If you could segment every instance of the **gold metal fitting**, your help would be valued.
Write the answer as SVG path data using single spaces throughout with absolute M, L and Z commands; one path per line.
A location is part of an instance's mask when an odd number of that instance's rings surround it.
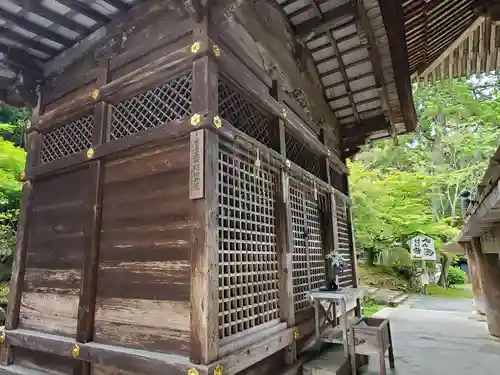
M 331 156 L 331 150 L 327 150 L 328 157 L 329 156 Z
M 91 97 L 93 100 L 97 100 L 99 97 L 100 92 L 99 89 L 93 89 L 91 93 Z
M 193 114 L 190 119 L 190 124 L 193 126 L 197 126 L 201 121 L 201 115 L 197 113 L 195 114 Z
M 86 155 L 88 159 L 90 159 L 94 156 L 95 152 L 93 148 L 89 148 L 87 151 Z
M 80 353 L 80 349 L 78 345 L 76 344 L 75 343 L 72 349 L 72 355 L 74 358 L 78 358 Z
M 223 375 L 224 373 L 223 367 L 222 365 L 218 365 L 218 367 L 217 365 L 213 372 L 214 375 Z
M 200 51 L 201 47 L 201 43 L 198 41 L 194 42 L 191 46 L 191 51 L 194 55 L 194 53 L 198 53 Z
M 287 112 L 285 108 L 283 108 L 282 111 L 282 117 L 285 118 L 287 117 Z
M 30 129 L 32 124 L 30 120 L 27 120 L 26 123 L 26 129 Z
M 5 341 L 5 332 L 1 332 L 0 335 L 0 344 L 3 344 Z
M 222 126 L 222 121 L 220 117 L 219 116 L 215 116 L 213 120 L 214 126 L 217 128 L 221 128 Z
M 190 368 L 189 370 L 188 368 L 187 375 L 199 375 L 198 371 L 196 369 L 192 368 Z
M 289 168 L 291 167 L 291 163 L 290 160 L 287 159 L 285 162 L 286 167 Z
M 219 57 L 220 57 L 221 53 L 221 52 L 220 48 L 216 45 L 213 45 L 213 50 L 214 56 Z
M 24 182 L 26 178 L 26 175 L 24 171 L 22 172 L 21 172 L 19 177 L 21 182 Z
M 298 328 L 295 328 L 293 332 L 293 336 L 294 340 L 298 340 L 300 337 L 300 332 Z

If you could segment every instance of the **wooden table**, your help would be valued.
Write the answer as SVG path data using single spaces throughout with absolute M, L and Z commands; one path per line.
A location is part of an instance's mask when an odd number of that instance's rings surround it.
M 315 339 L 323 342 L 343 344 L 345 358 L 351 356 L 352 375 L 356 375 L 356 367 L 354 345 L 349 345 L 349 342 L 354 343 L 351 327 L 362 318 L 356 317 L 350 320 L 347 317 L 347 302 L 361 298 L 363 293 L 362 289 L 345 287 L 335 291 L 320 291 L 310 293 L 310 297 L 314 301 L 315 315 Z M 340 307 L 341 321 L 340 325 L 336 325 L 336 308 L 337 302 Z M 320 319 L 320 310 L 323 311 L 326 319 L 322 326 Z M 326 307 L 321 303 L 326 302 Z

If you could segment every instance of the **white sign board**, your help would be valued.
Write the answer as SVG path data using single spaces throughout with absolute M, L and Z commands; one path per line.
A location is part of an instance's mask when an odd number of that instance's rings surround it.
M 428 236 L 422 235 L 414 237 L 410 240 L 411 259 L 416 260 L 427 260 L 436 261 L 436 254 L 434 244 L 434 240 Z

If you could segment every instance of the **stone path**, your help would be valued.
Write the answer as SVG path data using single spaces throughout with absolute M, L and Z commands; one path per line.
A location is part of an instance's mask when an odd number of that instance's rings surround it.
M 493 338 L 488 334 L 486 324 L 483 319 L 471 313 L 472 307 L 470 300 L 456 299 L 444 299 L 425 296 L 419 296 L 411 298 L 401 306 L 393 309 L 389 308 L 380 311 L 377 315 L 390 316 L 396 362 L 396 370 L 391 372 L 387 361 L 388 374 L 409 375 L 481 375 L 498 374 L 500 367 L 500 341 Z M 365 375 L 373 375 L 378 374 L 378 360 L 374 357 Z

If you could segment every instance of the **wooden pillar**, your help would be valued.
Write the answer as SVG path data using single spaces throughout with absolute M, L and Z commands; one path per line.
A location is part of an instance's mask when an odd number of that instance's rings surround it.
M 190 322 L 191 342 L 190 358 L 193 363 L 209 364 L 218 358 L 219 349 L 218 258 L 217 226 L 218 210 L 218 194 L 217 189 L 218 167 L 218 155 L 219 139 L 217 134 L 211 129 L 196 129 L 196 120 L 193 131 L 190 135 L 190 187 L 192 230 L 191 265 L 191 318 Z M 200 115 L 202 119 L 204 114 L 212 116 L 217 115 L 218 105 L 218 72 L 216 63 L 212 54 L 208 54 L 193 62 L 192 108 L 193 116 Z M 194 42 L 208 43 L 208 29 L 210 22 L 206 12 L 194 33 Z M 209 118 L 210 124 L 214 120 Z
M 483 293 L 485 305 L 485 310 L 489 333 L 494 336 L 500 337 L 500 259 L 498 253 L 490 254 L 483 253 L 482 246 L 480 238 L 474 238 L 472 241 L 472 248 L 477 260 L 477 266 L 479 270 L 479 274 L 481 279 L 481 286 Z
M 291 208 L 289 200 L 289 174 L 285 171 L 280 171 L 277 185 L 276 198 L 276 225 L 278 256 L 280 260 L 279 264 L 280 286 L 279 293 L 280 315 L 281 320 L 287 323 L 288 328 L 295 326 L 295 314 L 293 294 L 293 282 L 292 278 L 293 268 L 293 234 L 291 218 Z M 269 132 L 270 147 L 276 150 L 282 155 L 286 157 L 285 127 L 282 118 L 276 117 L 270 127 Z M 296 363 L 297 355 L 296 341 L 295 341 L 285 349 L 285 363 L 290 364 Z M 270 93 L 279 103 L 284 104 L 281 96 L 280 83 L 275 80 L 271 89 Z
M 467 256 L 468 266 L 470 279 L 472 286 L 472 290 L 474 305 L 475 310 L 479 313 L 483 315 L 485 314 L 484 298 L 482 289 L 481 284 L 481 280 L 477 263 L 477 258 L 471 244 L 469 243 L 464 245 Z
M 30 228 L 33 197 L 33 186 L 34 182 L 30 179 L 22 182 L 23 183 L 20 201 L 20 209 L 17 232 L 16 233 L 16 244 L 11 274 L 8 302 L 5 324 L 5 330 L 14 330 L 18 328 L 22 294 L 23 289 Z M 27 151 L 25 172 L 24 176 L 31 176 L 31 171 L 39 164 L 40 142 L 41 136 L 38 131 L 34 130 L 27 134 L 26 152 Z M 7 343 L 3 343 L 0 358 L 0 364 L 4 365 L 8 365 L 12 364 L 14 357 L 14 348 Z M 42 98 L 39 90 L 37 106 L 33 110 L 32 117 L 38 116 L 43 111 L 42 106 Z
M 87 214 L 89 222 L 87 226 L 89 232 L 85 234 L 86 239 L 82 262 L 81 283 L 77 322 L 76 342 L 85 343 L 93 340 L 94 330 L 94 322 L 99 262 L 99 254 L 103 189 L 104 167 L 103 160 L 94 160 L 89 160 L 89 209 Z M 91 159 L 96 147 L 106 142 L 109 123 L 110 109 L 107 103 L 100 101 L 94 106 L 93 120 L 94 124 L 92 134 L 92 148 L 87 151 L 87 157 Z M 109 75 L 109 59 L 100 62 L 99 73 L 95 86 L 99 87 L 108 83 Z M 73 375 L 89 375 L 91 371 L 91 363 L 84 361 L 79 361 L 74 365 Z

